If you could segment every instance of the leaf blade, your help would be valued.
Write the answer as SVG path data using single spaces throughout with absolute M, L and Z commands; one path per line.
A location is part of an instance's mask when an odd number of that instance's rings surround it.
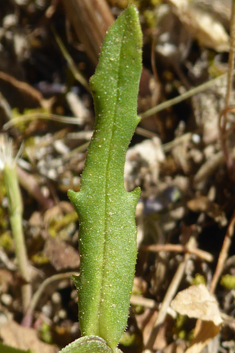
M 130 292 L 132 288 L 136 258 L 136 240 L 135 209 L 140 193 L 139 188 L 130 193 L 125 191 L 123 176 L 126 150 L 139 120 L 137 116 L 137 103 L 138 86 L 142 67 L 141 56 L 142 36 L 137 11 L 134 6 L 129 6 L 110 28 L 104 42 L 98 66 L 94 75 L 91 80 L 91 86 L 93 93 L 96 115 L 95 131 L 88 151 L 86 163 L 81 182 L 81 190 L 77 193 L 69 192 L 69 197 L 74 204 L 80 218 L 79 243 L 81 255 L 81 275 L 79 279 L 79 316 L 82 335 L 96 335 L 105 339 L 112 349 L 116 346 L 125 328 L 128 314 Z

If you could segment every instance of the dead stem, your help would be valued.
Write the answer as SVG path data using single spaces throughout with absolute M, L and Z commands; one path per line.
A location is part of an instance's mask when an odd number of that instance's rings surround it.
M 43 208 L 45 210 L 46 210 L 54 206 L 54 203 L 52 199 L 44 197 L 44 196 L 41 191 L 39 184 L 35 178 L 24 170 L 18 166 L 17 167 L 17 173 L 19 181 L 21 185 L 28 193 L 34 197 Z
M 156 252 L 164 251 L 169 252 L 181 252 L 193 254 L 200 258 L 201 259 L 210 262 L 212 262 L 214 258 L 213 257 L 211 254 L 205 251 L 199 249 L 193 248 L 188 248 L 187 246 L 171 244 L 164 244 L 162 245 L 156 245 L 142 246 L 141 249 L 145 251 Z
M 34 294 L 26 312 L 23 319 L 22 324 L 24 326 L 31 326 L 33 314 L 36 307 L 40 298 L 45 292 L 47 286 L 53 282 L 58 281 L 69 278 L 73 275 L 77 276 L 80 274 L 76 272 L 66 272 L 68 273 L 63 273 L 54 275 L 50 277 L 43 281 L 37 290 Z
M 235 47 L 235 2 L 232 0 L 231 16 L 230 25 L 230 46 L 229 57 L 228 74 L 227 89 L 225 99 L 225 109 L 220 113 L 219 120 L 219 126 L 220 132 L 221 144 L 226 162 L 229 175 L 232 180 L 234 179 L 234 171 L 233 173 L 234 165 L 233 158 L 229 155 L 228 147 L 226 141 L 227 122 L 228 118 L 228 112 L 230 111 L 229 107 L 233 81 L 234 69 Z
M 154 107 L 140 114 L 140 118 L 143 119 L 147 118 L 161 111 L 181 102 L 191 97 L 208 89 L 212 87 L 219 81 L 223 79 L 227 76 L 227 73 L 226 73 L 215 78 L 192 89 L 186 92 L 181 95 L 162 103 L 161 103 Z
M 230 45 L 229 60 L 228 77 L 227 90 L 225 100 L 225 109 L 220 113 L 219 120 L 219 125 L 221 137 L 221 142 L 227 164 L 229 174 L 232 171 L 231 168 L 232 167 L 226 144 L 225 138 L 227 131 L 227 114 L 230 109 L 229 105 L 230 101 L 230 97 L 232 88 L 232 83 L 234 70 L 235 44 L 235 1 L 232 1 L 232 5 L 230 25 L 230 34 L 231 40 Z M 211 282 L 210 289 L 211 293 L 214 293 L 217 284 L 223 270 L 224 264 L 228 256 L 229 247 L 230 247 L 234 229 L 235 223 L 235 212 L 234 212 L 230 221 L 219 256 L 216 269 L 213 278 Z M 232 111 L 235 107 L 231 107 Z
M 175 274 L 170 284 L 166 293 L 160 309 L 158 313 L 158 315 L 152 331 L 146 345 L 146 349 L 152 349 L 158 333 L 161 326 L 164 322 L 166 317 L 168 308 L 173 298 L 176 293 L 183 276 L 185 269 L 187 263 L 190 258 L 191 254 L 187 253 L 184 256 L 183 260 L 179 265 Z M 188 249 L 191 249 L 195 247 L 195 237 L 191 236 L 187 244 Z
M 210 289 L 211 293 L 214 293 L 217 284 L 223 270 L 224 266 L 224 264 L 228 256 L 228 252 L 231 244 L 234 231 L 235 221 L 235 210 L 234 212 L 231 219 L 229 224 L 227 230 L 222 247 L 220 253 L 215 271 L 210 285 Z

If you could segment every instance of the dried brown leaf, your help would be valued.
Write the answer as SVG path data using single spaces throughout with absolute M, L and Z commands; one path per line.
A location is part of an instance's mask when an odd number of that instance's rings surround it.
M 178 312 L 183 315 L 187 315 L 187 316 L 200 319 L 204 321 L 212 321 L 216 326 L 220 325 L 223 321 L 221 317 L 220 312 L 217 301 L 213 295 L 211 295 L 205 285 L 201 284 L 199 285 L 191 286 L 183 291 L 179 292 L 171 304 L 172 308 Z
M 44 253 L 49 259 L 51 263 L 55 268 L 58 271 L 69 268 L 74 269 L 78 268 L 80 264 L 80 258 L 78 252 L 70 245 L 62 241 L 56 240 L 57 239 L 48 238 L 44 249 Z
M 208 216 L 212 218 L 222 226 L 226 226 L 227 222 L 227 220 L 224 212 L 220 209 L 219 205 L 215 203 L 208 199 L 208 197 L 200 195 L 192 199 L 187 202 L 187 206 L 191 211 L 196 212 L 203 212 L 207 213 Z
M 212 12 L 203 10 L 197 7 L 192 5 L 192 1 L 186 0 L 169 0 L 169 1 L 180 20 L 188 29 L 191 34 L 204 46 L 211 48 L 219 52 L 229 50 L 229 37 L 224 27 L 220 21 L 214 17 Z
M 29 328 L 23 327 L 18 324 L 14 321 L 9 321 L 1 327 L 0 332 L 2 338 L 4 342 L 3 343 L 12 347 L 20 349 L 25 350 L 31 349 L 34 353 L 56 353 L 56 348 L 39 340 L 36 330 Z
M 213 322 L 209 321 L 201 321 L 199 330 L 193 340 L 191 346 L 187 349 L 185 353 L 200 353 L 202 350 L 209 342 L 211 340 L 218 334 L 220 330 L 220 326 L 215 325 Z
M 0 294 L 5 293 L 8 291 L 10 285 L 14 284 L 14 279 L 12 273 L 8 270 L 4 269 L 0 269 Z

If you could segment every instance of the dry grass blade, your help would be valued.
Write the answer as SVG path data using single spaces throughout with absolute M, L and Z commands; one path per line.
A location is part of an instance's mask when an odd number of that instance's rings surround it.
M 72 0 L 68 1 L 66 0 L 62 0 L 67 13 L 69 19 L 72 23 L 76 33 L 79 39 L 84 46 L 87 54 L 93 64 L 97 65 L 100 49 L 102 42 L 107 30 L 110 26 L 114 20 L 109 8 L 105 0 L 85 0 Z
M 200 85 L 195 88 L 191 89 L 190 90 L 175 98 L 171 99 L 156 106 L 140 114 L 140 118 L 143 119 L 147 118 L 159 112 L 183 101 L 194 96 L 195 95 L 208 89 L 214 86 L 216 82 L 217 82 L 227 76 L 227 74 L 223 74 L 207 82 Z
M 88 92 L 91 92 L 90 89 L 89 85 L 86 79 L 78 69 L 74 62 L 72 58 L 69 54 L 66 48 L 61 39 L 53 27 L 52 26 L 52 31 L 54 35 L 56 41 L 63 55 L 66 60 L 69 67 L 76 80 L 84 86 Z

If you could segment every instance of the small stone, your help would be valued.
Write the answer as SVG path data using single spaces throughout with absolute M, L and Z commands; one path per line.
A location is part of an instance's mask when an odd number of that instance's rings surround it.
M 9 306 L 12 302 L 12 298 L 9 294 L 5 293 L 6 294 L 2 294 L 1 299 L 2 304 L 6 306 Z

